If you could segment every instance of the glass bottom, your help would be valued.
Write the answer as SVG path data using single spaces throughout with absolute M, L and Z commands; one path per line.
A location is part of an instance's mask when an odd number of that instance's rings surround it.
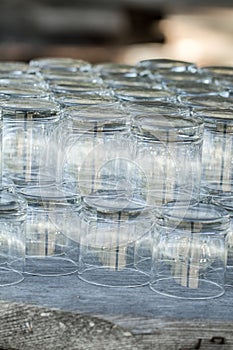
M 150 283 L 150 289 L 155 292 L 164 296 L 182 299 L 194 299 L 199 300 L 216 298 L 222 296 L 225 292 L 224 287 L 212 281 L 203 279 L 198 279 L 190 278 L 189 281 L 190 288 L 180 285 L 180 278 L 160 278 L 154 282 Z
M 25 260 L 24 273 L 27 274 L 39 276 L 50 277 L 62 276 L 67 275 L 73 274 L 77 272 L 78 268 L 77 264 L 73 261 L 63 256 L 47 256 L 43 257 L 35 256 L 27 256 Z
M 24 279 L 23 275 L 19 272 L 13 269 L 1 266 L 0 267 L 0 287 L 10 286 L 15 285 L 23 281 Z
M 53 176 L 39 174 L 37 169 L 37 171 L 35 173 L 25 174 L 25 176 L 24 177 L 21 173 L 11 174 L 10 173 L 9 178 L 14 184 L 17 188 L 26 187 L 31 187 L 39 185 L 42 186 L 48 186 L 54 184 L 55 180 Z
M 149 276 L 145 273 L 140 271 L 133 268 L 123 268 L 120 270 L 114 270 L 113 268 L 105 267 L 92 267 L 85 270 L 81 273 L 79 273 L 79 278 L 87 283 L 92 284 L 98 286 L 109 287 L 113 287 L 118 288 L 116 287 L 126 288 L 139 287 L 143 286 L 148 285 L 149 281 Z

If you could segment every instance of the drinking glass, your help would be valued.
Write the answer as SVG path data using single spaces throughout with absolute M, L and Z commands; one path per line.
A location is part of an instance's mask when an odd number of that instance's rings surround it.
M 72 211 L 72 206 L 78 206 L 80 202 L 80 197 L 69 192 L 70 189 L 58 187 L 55 184 L 50 186 L 25 188 L 20 190 L 20 194 L 24 197 L 28 204 L 26 223 L 26 255 L 24 273 L 39 276 L 56 276 L 74 274 L 77 270 L 77 266 L 73 259 L 77 260 L 76 255 L 78 256 L 79 248 L 77 242 L 73 242 L 68 236 L 72 236 L 72 231 L 76 226 Z
M 77 213 L 80 220 L 79 228 L 77 228 L 77 237 L 80 241 L 79 278 L 91 284 L 109 287 L 136 287 L 148 284 L 149 278 L 148 274 L 143 270 L 141 262 L 144 261 L 147 251 L 143 251 L 144 245 L 140 245 L 140 242 L 145 242 L 145 236 L 149 235 L 152 225 L 152 221 L 146 208 L 141 203 L 129 201 L 125 197 L 121 198 L 117 197 L 96 199 L 92 197 L 86 197 L 82 207 Z
M 11 193 L 6 190 L 1 190 L 0 193 L 0 287 L 5 286 L 14 285 L 22 281 L 23 277 L 22 273 L 24 268 L 25 256 L 25 228 L 27 209 L 27 201 L 21 196 Z
M 41 99 L 11 99 L 4 102 L 2 106 L 3 128 L 3 173 L 12 180 L 17 187 L 28 186 L 41 185 L 50 183 L 56 181 L 57 157 L 57 141 L 55 135 L 55 131 L 59 126 L 61 118 L 60 107 L 58 104 Z
M 152 268 L 150 287 L 154 291 L 165 296 L 183 299 L 209 299 L 218 297 L 224 294 L 227 247 L 227 240 L 230 233 L 230 218 L 227 212 L 219 206 L 212 204 L 207 204 L 199 202 L 192 206 L 172 204 L 165 205 L 161 210 L 155 214 L 154 239 L 153 245 Z
M 135 144 L 135 162 L 139 168 L 143 170 L 143 179 L 138 179 L 138 191 L 143 195 L 142 199 L 149 205 L 153 207 L 159 206 L 171 201 L 182 201 L 186 200 L 187 204 L 198 199 L 200 190 L 201 168 L 201 157 L 203 133 L 203 124 L 200 120 L 183 117 L 181 115 L 165 114 L 158 110 L 153 109 L 149 112 L 145 111 L 144 114 L 135 112 L 132 122 L 132 133 Z M 142 174 L 135 173 L 135 177 Z
M 123 191 L 132 177 L 132 171 L 135 167 L 132 157 L 133 153 L 129 137 L 129 122 L 127 114 L 119 103 L 110 103 L 112 102 L 80 107 L 79 106 L 64 109 L 65 121 L 65 125 L 62 132 L 60 145 L 61 145 L 60 151 L 63 157 L 63 164 L 61 164 L 61 182 L 74 183 L 74 191 L 81 194 L 82 196 L 91 195 L 95 196 L 110 193 Z
M 225 195 L 229 192 L 232 192 L 232 188 L 233 182 L 232 183 L 233 174 L 232 159 L 233 155 L 232 151 L 233 133 L 233 109 L 215 108 L 207 108 L 198 108 L 195 110 L 196 116 L 202 118 L 205 126 L 204 130 L 202 156 L 202 187 L 206 189 L 212 195 L 218 196 Z

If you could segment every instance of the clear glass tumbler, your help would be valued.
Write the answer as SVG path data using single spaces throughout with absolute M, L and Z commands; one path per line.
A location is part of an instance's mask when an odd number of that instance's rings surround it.
M 204 128 L 202 159 L 202 187 L 208 191 L 212 196 L 220 197 L 232 192 L 233 182 L 233 167 L 232 163 L 233 155 L 233 109 L 215 108 L 217 109 L 209 108 L 198 108 L 195 115 L 203 119 L 205 127 Z
M 145 207 L 138 203 L 129 201 L 125 198 L 115 198 L 95 199 L 86 197 L 82 207 L 77 213 L 80 221 L 79 228 L 77 228 L 77 238 L 80 242 L 79 273 L 79 278 L 91 284 L 109 287 L 138 287 L 149 283 L 149 278 L 148 274 L 144 267 L 148 252 L 143 250 L 146 246 L 146 235 L 150 236 L 150 232 L 152 223 L 149 213 Z
M 230 218 L 227 212 L 219 206 L 212 204 L 197 203 L 195 206 L 179 206 L 175 204 L 165 206 L 160 212 L 155 215 L 155 221 L 151 279 L 150 286 L 153 291 L 166 296 L 183 299 L 209 299 L 218 297 L 224 294 L 227 247 L 227 240 L 230 233 Z
M 212 201 L 217 204 L 224 208 L 228 213 L 231 219 L 231 230 L 229 235 L 228 236 L 228 243 L 227 262 L 227 267 L 229 272 L 229 268 L 233 273 L 233 230 L 232 232 L 233 224 L 233 193 L 231 193 L 226 196 L 222 196 L 217 198 L 212 198 Z M 233 285 L 233 281 L 231 281 L 232 286 Z
M 41 185 L 51 183 L 56 181 L 56 172 L 58 160 L 57 157 L 57 142 L 55 130 L 59 127 L 61 118 L 60 107 L 58 104 L 41 99 L 16 99 L 6 101 L 2 106 L 3 130 L 3 174 L 14 182 L 15 186 L 19 187 Z
M 0 286 L 7 286 L 16 284 L 22 281 L 23 277 L 22 273 L 24 268 L 25 258 L 25 229 L 27 209 L 27 202 L 23 197 L 4 190 L 0 192 Z
M 106 195 L 110 192 L 117 193 L 128 190 L 132 191 L 132 186 L 129 182 L 129 189 L 127 186 L 128 180 L 135 165 L 132 159 L 132 146 L 129 140 L 129 122 L 127 114 L 119 103 L 103 103 L 90 106 L 77 106 L 73 108 L 68 108 L 64 110 L 65 119 L 60 144 L 61 147 L 60 152 L 63 158 L 63 163 L 60 167 L 61 171 L 61 182 L 70 183 L 74 183 L 74 191 L 81 194 L 82 196 L 91 195 L 96 196 L 101 194 Z
M 56 276 L 73 274 L 78 270 L 77 266 L 73 259 L 77 259 L 79 248 L 78 244 L 73 242 L 69 237 L 72 237 L 72 230 L 74 230 L 76 225 L 72 209 L 73 206 L 78 206 L 80 199 L 79 197 L 70 193 L 68 189 L 61 188 L 54 186 L 28 188 L 21 190 L 21 195 L 27 200 L 28 206 L 26 224 L 26 255 L 24 271 L 27 274 L 42 276 Z
M 132 133 L 135 144 L 135 162 L 139 168 L 143 170 L 143 179 L 138 179 L 138 190 L 148 205 L 155 207 L 159 206 L 171 201 L 182 201 L 186 200 L 188 203 L 199 198 L 201 173 L 201 158 L 203 134 L 203 123 L 198 118 L 194 120 L 192 119 L 173 114 L 167 115 L 158 110 L 154 109 L 149 112 L 145 110 L 144 114 L 138 112 L 138 115 L 134 114 L 132 121 Z M 142 174 L 139 171 L 135 176 Z

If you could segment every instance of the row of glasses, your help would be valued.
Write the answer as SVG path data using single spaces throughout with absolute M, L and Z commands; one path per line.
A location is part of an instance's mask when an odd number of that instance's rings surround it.
M 165 216 L 164 210 L 169 209 L 173 223 L 170 229 L 170 242 L 168 243 L 169 249 L 176 251 L 167 260 L 168 268 L 166 273 L 160 271 L 161 267 L 157 264 L 162 255 L 162 261 L 166 263 L 166 258 L 163 254 L 166 244 L 157 245 L 153 243 L 153 257 L 152 280 L 151 284 L 153 289 L 160 293 L 173 296 L 202 299 L 203 298 L 210 298 L 222 295 L 223 291 L 226 249 L 226 244 L 230 234 L 229 217 L 227 212 L 211 204 L 205 205 L 198 201 L 192 205 L 186 201 L 184 206 L 180 208 L 180 200 L 171 208 L 167 208 L 168 203 L 162 204 L 162 217 Z M 228 92 L 215 86 L 205 85 L 201 84 L 197 84 L 193 88 L 189 83 L 190 91 L 186 95 L 201 96 L 228 96 Z M 177 169 L 181 169 L 179 175 L 183 174 L 182 166 L 187 163 L 177 156 L 178 162 Z M 195 68 L 193 65 L 189 75 L 189 68 L 177 70 L 178 73 L 184 71 L 188 72 L 187 76 L 194 76 Z M 157 218 L 156 221 L 155 239 L 162 240 L 162 232 L 158 236 L 159 228 Z M 145 135 L 146 143 L 150 138 L 151 128 L 145 128 Z M 185 87 L 183 83 L 183 92 L 179 89 L 174 89 L 175 95 L 185 95 Z M 197 181 L 200 180 L 200 168 L 198 173 L 196 166 L 199 162 L 195 163 L 194 167 L 199 177 L 194 177 Z M 148 106 L 145 90 L 141 102 Z M 183 232 L 178 231 L 179 225 L 175 225 L 174 221 L 182 223 Z M 157 124 L 156 112 L 152 106 L 151 110 L 154 115 L 154 124 Z M 142 132 L 146 123 L 151 124 L 151 120 L 145 119 L 141 130 Z M 195 147 L 200 149 L 200 141 L 197 136 Z M 132 99 L 131 95 L 134 90 L 130 87 L 130 94 L 127 94 L 127 98 Z M 175 293 L 174 286 L 170 285 L 171 279 L 177 289 Z M 164 284 L 159 282 L 161 275 L 165 282 Z M 181 271 L 174 274 L 174 270 L 181 269 Z M 163 72 L 167 71 L 167 65 Z M 118 94 L 118 88 L 114 91 Z M 154 142 L 158 141 L 155 136 Z M 147 151 L 151 149 L 148 145 Z M 147 164 L 146 158 L 145 156 L 145 164 Z M 166 166 L 161 168 L 166 170 Z M 170 274 L 173 270 L 173 276 Z M 178 279 L 173 277 L 177 275 Z M 135 107 L 137 111 L 137 104 Z
M 146 163 L 146 158 L 147 160 L 151 150 L 151 145 L 157 144 L 158 150 L 160 147 L 163 148 L 163 151 L 159 150 L 155 158 L 153 159 L 153 164 L 156 164 L 155 159 L 157 160 L 159 165 L 162 158 L 163 159 L 172 160 L 177 155 L 176 166 L 169 168 L 169 162 L 165 162 L 167 164 L 165 165 L 164 164 L 161 167 L 162 170 L 160 175 L 163 174 L 163 182 L 166 183 L 164 180 L 164 174 L 167 175 L 170 169 L 170 176 L 174 170 L 176 172 L 175 180 L 173 178 L 172 183 L 174 185 L 167 185 L 167 189 L 170 188 L 170 192 L 168 198 L 164 200 L 164 192 L 161 191 L 161 186 L 158 186 L 160 190 L 160 195 L 163 193 L 163 196 L 160 197 L 156 194 L 160 198 L 159 206 L 167 204 L 167 202 L 174 201 L 174 199 L 176 204 L 178 204 L 182 198 L 181 187 L 179 187 L 179 183 L 177 184 L 177 179 L 181 179 L 186 172 L 186 181 L 187 179 L 191 181 L 189 183 L 192 183 L 192 181 L 196 180 L 196 184 L 198 184 L 200 179 L 200 166 L 196 168 L 200 159 L 200 145 L 201 145 L 201 138 L 198 132 L 193 134 L 193 131 L 190 133 L 190 127 L 192 129 L 192 122 L 190 126 L 190 121 L 186 119 L 179 125 L 180 121 L 178 120 L 177 130 L 180 132 L 180 140 L 184 141 L 184 144 L 186 148 L 186 158 L 183 158 L 179 161 L 179 146 L 175 153 L 171 155 L 171 150 L 167 149 L 170 142 L 170 147 L 172 149 L 172 142 L 174 142 L 174 136 L 171 131 L 172 128 L 170 124 L 170 127 L 165 123 L 165 125 L 160 125 L 160 128 L 156 125 L 155 130 L 153 130 L 153 122 L 146 120 L 146 117 L 144 121 L 142 115 L 139 116 L 133 119 L 135 124 L 135 119 L 137 122 L 143 120 L 142 130 L 145 128 L 146 139 L 146 144 L 151 135 L 148 136 L 152 129 L 151 144 L 148 146 L 147 153 L 144 154 L 145 157 L 141 157 Z M 133 200 L 137 199 L 137 201 L 144 199 L 147 197 L 144 195 L 152 192 L 151 189 L 148 191 L 148 188 L 145 186 L 145 178 L 147 180 L 148 170 L 145 171 L 144 166 L 138 166 L 138 161 L 135 161 L 135 158 L 132 158 L 132 154 L 130 154 L 131 162 L 128 161 L 129 157 L 120 162 L 119 159 L 120 152 L 110 152 L 112 159 L 111 162 L 107 159 L 107 163 L 105 158 L 108 153 L 107 150 L 109 151 L 108 147 L 105 148 L 102 147 L 100 152 L 97 151 L 94 159 L 98 159 L 98 155 L 100 155 L 99 159 L 103 162 L 93 162 L 93 158 L 91 162 L 92 164 L 95 164 L 94 168 L 91 170 L 92 174 L 90 177 L 91 179 L 88 182 L 92 184 L 91 191 L 89 187 L 89 191 L 83 195 L 83 207 L 86 207 L 87 195 L 89 194 L 92 198 L 92 207 L 93 207 L 93 194 L 97 198 L 98 201 L 101 200 L 103 195 L 109 200 L 109 193 L 113 194 L 112 190 L 110 192 L 101 190 L 101 191 L 93 191 L 93 184 L 99 184 L 99 180 L 93 183 L 93 175 L 95 175 L 98 168 L 98 172 L 101 173 L 101 183 L 105 185 L 102 188 L 106 188 L 107 184 L 110 184 L 109 180 L 113 178 L 114 175 L 114 180 L 119 181 L 119 175 L 116 176 L 116 160 L 115 157 L 117 157 L 119 170 L 119 165 L 121 169 L 125 169 L 125 164 L 130 164 L 131 166 L 127 168 L 130 171 L 126 177 L 124 172 L 124 176 L 121 175 L 124 181 L 131 179 L 131 183 L 133 178 L 133 184 L 138 184 L 133 187 L 134 190 L 129 193 L 132 195 L 133 192 Z M 86 271 L 85 265 L 88 265 L 88 270 L 91 277 L 93 278 L 93 266 L 101 266 L 102 268 L 99 270 L 97 281 L 94 282 L 95 284 L 108 285 L 110 286 L 115 283 L 112 282 L 113 281 L 110 271 L 114 270 L 118 272 L 124 269 L 118 267 L 116 268 L 116 262 L 120 255 L 116 253 L 120 249 L 114 246 L 114 257 L 115 259 L 111 258 L 112 254 L 111 252 L 108 256 L 105 245 L 107 245 L 103 233 L 100 235 L 98 233 L 99 232 L 98 225 L 99 224 L 98 220 L 93 222 L 95 223 L 94 228 L 95 235 L 93 233 L 91 235 L 85 234 L 86 239 L 83 240 L 83 237 L 80 244 L 80 255 L 78 260 L 80 265 L 80 271 L 82 276 L 83 271 Z M 173 102 L 173 100 L 170 100 L 170 93 L 162 87 L 161 89 L 157 83 L 156 90 L 155 87 L 147 89 L 145 86 L 143 86 L 144 82 L 140 84 L 136 80 L 132 73 L 130 77 L 130 83 L 128 87 L 124 78 L 124 82 L 121 75 L 121 78 L 119 79 L 119 75 L 115 73 L 114 77 L 118 81 L 118 84 L 112 84 L 109 79 L 109 75 L 107 80 L 108 85 L 113 90 L 114 97 L 122 103 L 122 101 L 126 101 L 126 105 L 129 106 L 128 101 L 131 104 L 132 102 L 137 104 L 139 102 L 144 103 L 149 101 L 154 103 L 156 101 Z M 194 156 L 194 164 L 192 168 L 197 171 L 193 178 L 189 176 L 191 175 L 191 171 L 188 172 L 182 170 L 186 167 L 188 170 L 188 165 L 192 154 Z M 83 229 L 84 232 L 88 232 L 94 230 L 90 228 L 93 227 L 93 223 L 91 224 L 91 221 L 88 215 L 81 214 L 82 219 L 85 218 L 84 222 L 87 222 L 87 231 Z M 89 129 L 92 130 L 91 134 L 91 139 L 94 135 L 94 142 L 96 137 L 98 138 L 100 131 L 97 126 L 95 129 L 89 126 Z M 101 223 L 100 227 L 104 227 L 101 216 L 102 216 L 102 211 L 98 208 L 97 203 L 95 205 L 95 207 L 91 209 L 98 212 L 98 216 Z M 109 213 L 106 213 L 112 205 L 108 204 L 108 210 L 104 207 L 104 215 L 107 221 L 110 220 Z M 189 141 L 191 140 L 191 136 L 193 136 L 193 148 L 189 155 L 187 149 L 190 147 Z M 84 164 L 81 168 L 84 168 L 87 175 L 90 171 L 91 168 Z M 184 193 L 188 194 L 190 200 L 190 194 L 188 186 L 182 189 Z M 186 288 L 194 290 L 194 297 L 195 297 L 195 292 L 197 293 L 197 286 L 194 288 L 186 285 Z M 117 215 L 122 215 L 122 210 L 118 210 L 122 208 L 115 207 Z M 218 290 L 216 295 L 214 291 L 210 297 L 221 295 L 222 289 L 220 288 L 220 295 Z M 88 211 L 82 208 L 80 209 L 82 213 L 84 210 L 85 214 L 90 213 L 90 205 L 89 204 Z M 191 255 L 188 252 L 186 254 L 186 261 L 191 261 Z M 123 188 L 125 190 L 127 189 L 127 193 L 125 191 L 119 193 L 129 196 L 128 186 L 126 188 Z M 123 275 L 120 274 L 121 278 L 120 278 L 121 283 L 120 286 L 123 286 L 125 279 L 122 277 Z M 140 247 L 144 247 L 144 243 L 149 241 L 147 236 Z M 96 146 L 95 142 L 93 143 L 93 139 L 91 143 L 92 151 Z M 184 149 L 182 150 L 182 146 L 180 148 L 180 155 L 184 155 L 185 153 Z M 144 201 L 143 203 L 147 205 L 154 206 L 154 202 L 148 203 Z M 104 145 L 106 145 L 108 135 L 105 134 Z M 192 196 L 196 189 L 198 194 L 198 185 L 194 186 L 194 192 L 192 192 Z M 114 198 L 114 203 L 116 201 L 119 202 L 119 198 L 115 196 Z M 164 133 L 166 135 L 165 139 L 162 136 L 158 137 L 158 134 L 161 135 Z M 92 115 L 92 122 L 98 123 Z M 135 133 L 135 125 L 132 124 L 132 129 Z M 134 265 L 138 266 L 138 264 L 135 264 L 137 262 L 137 258 L 134 260 Z M 96 244 L 93 243 L 94 236 L 97 241 Z M 214 273 L 208 273 L 208 276 L 214 276 Z M 105 272 L 107 266 L 108 268 L 107 276 L 104 272 Z M 131 138 L 128 139 L 128 144 L 131 144 Z M 186 201 L 186 205 L 190 206 L 190 201 L 188 202 Z M 201 286 L 206 284 L 204 283 L 200 286 L 201 291 L 204 287 Z M 182 135 L 180 128 L 183 129 L 184 134 Z M 113 242 L 115 242 L 115 235 L 113 234 Z M 198 297 L 205 298 L 207 294 Z M 153 110 L 154 116 L 156 120 L 156 117 L 159 117 L 155 115 L 156 114 Z M 134 251 L 134 259 L 137 254 L 135 254 L 135 249 L 132 250 Z M 94 255 L 97 254 L 98 263 Z M 148 258 L 151 253 L 149 248 L 149 252 L 148 252 Z M 224 242 L 225 242 L 226 231 L 224 235 Z M 132 167 L 132 159 L 135 165 Z M 109 261 L 115 262 L 109 265 Z M 199 123 L 199 132 L 201 128 L 200 123 Z M 187 132 L 186 139 L 184 130 Z M 210 237 L 204 235 L 205 239 Z M 143 261 L 148 261 L 148 259 L 142 259 Z M 121 73 L 122 74 L 122 68 L 126 68 L 121 66 Z M 221 279 L 221 286 L 224 279 Z M 103 278 L 105 282 L 101 281 L 101 278 Z M 180 163 L 184 168 L 181 167 L 180 171 Z M 85 111 L 88 116 L 88 110 Z M 146 122 L 148 121 L 149 129 Z M 198 270 L 202 271 L 203 267 Z M 134 169 L 132 177 L 132 169 Z M 135 189 L 136 189 L 136 197 L 135 197 Z M 195 232 L 197 236 L 197 228 Z M 91 278 L 89 278 L 89 282 L 91 282 Z M 109 282 L 107 283 L 106 280 L 109 279 Z M 114 196 L 117 193 L 114 191 Z M 177 197 L 177 192 L 180 197 Z M 198 246 L 200 250 L 201 245 Z M 85 272 L 83 277 L 85 279 Z M 104 255 L 101 256 L 100 252 Z M 117 232 L 114 229 L 113 232 Z M 100 238 L 102 237 L 102 243 Z M 124 249 L 127 249 L 125 245 Z M 152 245 L 148 244 L 149 247 Z M 84 267 L 82 270 L 81 266 Z M 105 76 L 105 81 L 106 81 L 106 76 Z M 199 159 L 197 155 L 199 154 Z M 158 161 L 160 156 L 160 161 Z M 108 166 L 105 165 L 106 162 Z M 94 174 L 92 171 L 94 169 Z M 158 208 L 158 203 L 157 203 L 157 208 Z M 137 247 L 141 245 L 138 244 Z M 110 73 L 113 75 L 113 72 Z M 161 144 L 164 145 L 161 147 Z M 115 151 L 118 147 L 115 148 Z M 150 161 L 147 162 L 150 164 Z M 102 170 L 105 168 L 105 171 Z M 158 180 L 160 177 L 157 177 Z M 93 264 L 93 261 L 96 262 Z M 103 275 L 100 273 L 103 272 Z M 224 276 L 220 273 L 221 276 Z M 206 294 L 208 291 L 205 291 Z M 190 295 L 187 295 L 188 298 Z M 102 74 L 102 78 L 104 75 Z M 157 89 L 158 85 L 159 89 Z M 151 112 L 153 109 L 151 108 Z M 161 120 L 159 124 L 161 124 Z M 153 135 L 153 131 L 155 135 Z M 72 156 L 72 160 L 74 157 Z M 109 163 L 111 163 L 111 167 Z M 129 177 L 129 173 L 131 177 Z M 116 182 L 114 181 L 114 185 Z M 185 180 L 183 184 L 184 186 Z M 121 191 L 122 187 L 120 187 Z M 106 65 L 104 66 L 105 69 Z M 180 243 L 178 244 L 179 247 Z
M 9 243 L 9 258 L 18 252 L 22 260 L 22 264 L 17 263 L 16 258 L 14 264 L 10 261 L 7 266 L 13 270 L 14 265 L 19 272 L 41 275 L 56 275 L 74 273 L 77 269 L 76 265 L 67 256 L 67 250 L 70 242 L 64 238 L 54 220 L 50 222 L 49 215 L 51 211 L 59 216 L 66 217 L 66 208 L 74 201 L 78 201 L 77 196 L 71 199 L 66 191 L 66 197 L 61 189 L 56 186 L 57 156 L 56 150 L 57 144 L 56 131 L 61 120 L 60 105 L 51 101 L 51 92 L 48 88 L 48 84 L 42 77 L 37 68 L 24 64 L 23 69 L 19 63 L 9 64 L 2 63 L 0 76 L 1 104 L 1 115 L 3 123 L 2 144 L 3 152 L 1 164 L 3 168 L 2 186 L 7 188 L 7 195 L 12 197 L 9 207 L 12 211 L 20 214 L 20 209 L 16 205 L 20 200 L 27 204 L 23 219 L 24 224 L 17 228 L 17 232 L 8 230 L 8 241 L 17 243 L 17 246 Z M 8 278 L 1 279 L 3 285 L 13 284 L 17 282 L 11 272 L 6 274 Z M 4 197 L 0 220 L 7 220 L 7 203 L 3 203 Z M 7 243 L 6 238 L 2 245 L 4 247 L 3 256 L 7 255 Z M 50 255 L 56 257 L 55 262 L 49 259 Z M 13 215 L 9 211 L 9 223 L 11 219 Z M 3 231 L 2 239 L 6 236 Z
M 97 83 L 95 89 L 91 89 L 89 82 L 85 83 L 85 78 L 90 79 L 92 67 L 73 62 L 66 63 L 58 59 L 41 65 L 31 63 L 31 67 L 38 69 L 38 77 L 44 75 L 49 97 L 55 101 L 60 98 L 75 106 L 75 110 L 62 112 L 62 120 L 48 139 L 47 150 L 42 158 L 47 168 L 59 184 L 71 186 L 76 197 L 75 206 L 68 206 L 69 216 L 63 220 L 70 227 L 75 227 L 71 237 L 65 234 L 75 251 L 74 258 L 78 261 L 80 272 L 86 271 L 80 267 L 89 265 L 91 258 L 101 266 L 108 266 L 107 262 L 112 261 L 110 270 L 121 272 L 130 260 L 132 269 L 142 272 L 145 262 L 150 264 L 152 258 L 154 267 L 156 253 L 151 253 L 155 246 L 152 242 L 157 238 L 156 231 L 157 213 L 171 202 L 177 207 L 184 198 L 186 207 L 191 208 L 194 204 L 190 199 L 194 195 L 197 199 L 200 170 L 201 123 L 187 118 L 180 118 L 174 113 L 173 117 L 167 115 L 166 108 L 170 103 L 177 109 L 177 97 L 180 93 L 169 91 L 161 78 L 169 70 L 178 73 L 182 69 L 196 75 L 196 66 L 191 64 L 192 69 L 183 62 L 159 62 L 163 67 L 156 76 L 148 67 L 111 67 L 110 72 L 117 84 L 112 83 L 108 71 L 106 75 L 106 64 L 98 68 L 93 77 Z M 140 235 L 136 234 L 127 229 L 129 218 L 139 218 L 143 228 L 143 215 L 138 215 L 145 210 L 149 210 L 151 220 L 156 223 L 140 231 Z M 104 113 L 101 99 L 106 99 L 117 100 L 121 107 L 111 109 L 107 102 Z M 109 229 L 112 245 L 107 245 L 103 227 L 113 219 L 114 223 Z M 80 217 L 85 223 L 83 232 L 96 232 L 79 236 L 78 231 Z M 174 239 L 173 245 L 188 246 L 189 240 Z M 47 188 L 40 199 L 43 204 L 52 195 Z M 192 260 L 192 253 L 184 252 L 184 266 Z M 223 272 L 217 268 L 210 273 L 204 273 L 204 278 L 215 278 L 216 271 Z M 84 156 L 76 168 L 76 159 L 80 159 L 78 143 L 82 147 Z M 192 289 L 194 299 L 199 287 L 186 284 L 185 288 Z M 45 210 L 54 223 L 57 217 L 52 210 Z M 92 96 L 99 102 L 90 109 L 86 107 L 93 102 Z M 50 152 L 58 142 L 61 146 L 58 152 Z M 199 236 L 200 230 L 201 225 L 195 225 L 195 235 Z M 35 191 L 37 197 L 43 183 L 42 179 Z M 98 269 L 98 279 L 101 279 L 101 271 L 106 272 L 106 268 Z M 164 104 L 164 113 L 161 105 L 158 113 L 157 101 Z M 111 285 L 109 273 L 102 278 L 107 278 L 110 282 L 101 285 Z M 121 245 L 125 232 L 128 242 Z M 132 118 L 130 111 L 132 105 L 136 115 Z M 141 275 L 149 281 L 150 272 Z M 75 74 L 82 75 L 82 79 L 73 79 Z M 198 245 L 195 240 L 196 247 L 203 250 L 203 244 Z M 186 107 L 181 106 L 179 110 L 186 113 Z M 81 190 L 81 206 L 77 200 Z M 48 238 L 49 224 L 44 231 Z M 125 279 L 119 277 L 117 285 Z M 63 131 L 66 136 L 67 144 L 63 138 Z M 118 114 L 126 116 L 123 121 Z M 22 194 L 25 189 L 17 187 Z M 131 258 L 122 255 L 128 256 L 128 252 L 132 252 Z M 138 83 L 143 76 L 145 82 Z M 70 230 L 63 226 L 63 232 Z M 51 183 L 52 192 L 55 183 Z M 130 205 L 121 205 L 129 201 Z M 88 226 L 92 222 L 92 231 Z M 123 264 L 115 263 L 124 260 Z M 103 80 L 97 79 L 99 74 Z M 93 244 L 94 236 L 97 242 Z M 144 88 L 143 83 L 149 84 Z M 71 171 L 72 177 L 67 176 Z M 127 78 L 130 82 L 127 87 Z M 219 293 L 210 296 L 219 296 Z M 204 237 L 210 238 L 206 233 Z M 116 72 L 120 68 L 120 74 Z M 167 110 L 171 111 L 171 105 Z M 85 155 L 86 146 L 88 150 Z M 118 239 L 120 244 L 116 244 Z
M 25 233 L 26 228 L 27 206 L 27 202 L 24 197 L 12 192 L 14 185 L 13 181 L 7 176 L 5 169 L 5 162 L 3 140 L 6 140 L 5 119 L 1 110 L 1 172 L 0 176 L 1 180 L 0 203 L 1 210 L 0 211 L 0 235 L 1 239 L 0 244 L 1 248 L 0 253 L 1 266 L 0 271 L 0 286 L 6 286 L 13 285 L 22 281 L 24 277 L 23 275 L 24 269 L 26 240 Z M 28 65 L 21 62 L 3 62 L 0 63 L 0 94 L 1 106 L 8 101 L 18 98 L 26 98 L 30 97 L 35 98 L 39 95 L 48 96 L 46 92 L 40 86 L 41 79 L 37 79 L 32 72 L 29 72 Z M 10 153 L 10 160 L 12 153 L 17 151 L 13 150 Z M 23 78 L 26 74 L 27 78 Z
M 202 161 L 201 166 L 202 170 L 201 183 L 201 196 L 221 205 L 226 209 L 231 217 L 232 179 L 232 156 L 231 145 L 232 133 L 231 129 L 232 119 L 232 67 L 221 67 L 214 66 L 212 67 L 206 67 L 198 68 L 194 74 L 186 70 L 174 74 L 170 69 L 163 70 L 163 75 L 165 78 L 165 85 L 173 84 L 174 92 L 177 92 L 179 105 L 189 110 L 188 115 L 194 118 L 201 118 L 204 122 L 204 132 L 202 152 Z M 229 276 L 232 264 L 231 260 L 232 240 L 232 234 L 231 231 L 227 238 L 228 246 L 227 271 Z M 183 92 L 179 89 L 182 85 L 185 87 Z M 199 86 L 202 89 L 195 89 Z

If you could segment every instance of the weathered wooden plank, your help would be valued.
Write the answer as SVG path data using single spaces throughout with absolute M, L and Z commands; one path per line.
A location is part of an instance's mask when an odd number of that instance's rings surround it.
M 0 345 L 2 349 L 33 349 L 71 349 L 85 350 L 92 349 L 133 349 L 137 350 L 146 349 L 174 350 L 209 349 L 213 350 L 215 349 L 224 350 L 233 348 L 233 344 L 232 323 L 210 322 L 205 323 L 198 321 L 166 322 L 163 320 L 149 320 L 154 326 L 154 332 L 149 334 L 136 334 L 115 324 L 115 323 L 91 316 L 69 312 L 26 305 L 1 302 L 0 337 Z
M 15 286 L 0 288 L 1 301 L 0 306 L 0 348 L 5 349 L 86 349 L 143 349 L 176 350 L 195 349 L 233 349 L 233 334 L 232 330 L 233 320 L 233 287 L 227 287 L 225 295 L 220 298 L 201 301 L 179 300 L 161 296 L 151 291 L 148 286 L 140 288 L 106 288 L 93 286 L 78 279 L 77 275 L 50 277 L 25 276 L 25 281 Z
M 51 308 L 57 308 L 61 310 L 88 314 L 93 315 L 99 315 L 108 317 L 118 317 L 125 318 L 130 317 L 134 319 L 141 318 L 172 320 L 186 320 L 201 319 L 209 321 L 218 321 L 233 322 L 233 287 L 228 287 L 224 296 L 216 299 L 198 301 L 173 299 L 159 295 L 150 290 L 148 286 L 137 288 L 107 288 L 94 286 L 86 283 L 78 279 L 77 275 L 69 275 L 71 276 L 49 277 L 25 276 L 25 280 L 21 283 L 15 286 L 0 288 L 0 296 L 1 300 L 31 304 Z M 143 326 L 139 324 L 141 333 Z M 148 327 L 145 327 L 146 332 Z

